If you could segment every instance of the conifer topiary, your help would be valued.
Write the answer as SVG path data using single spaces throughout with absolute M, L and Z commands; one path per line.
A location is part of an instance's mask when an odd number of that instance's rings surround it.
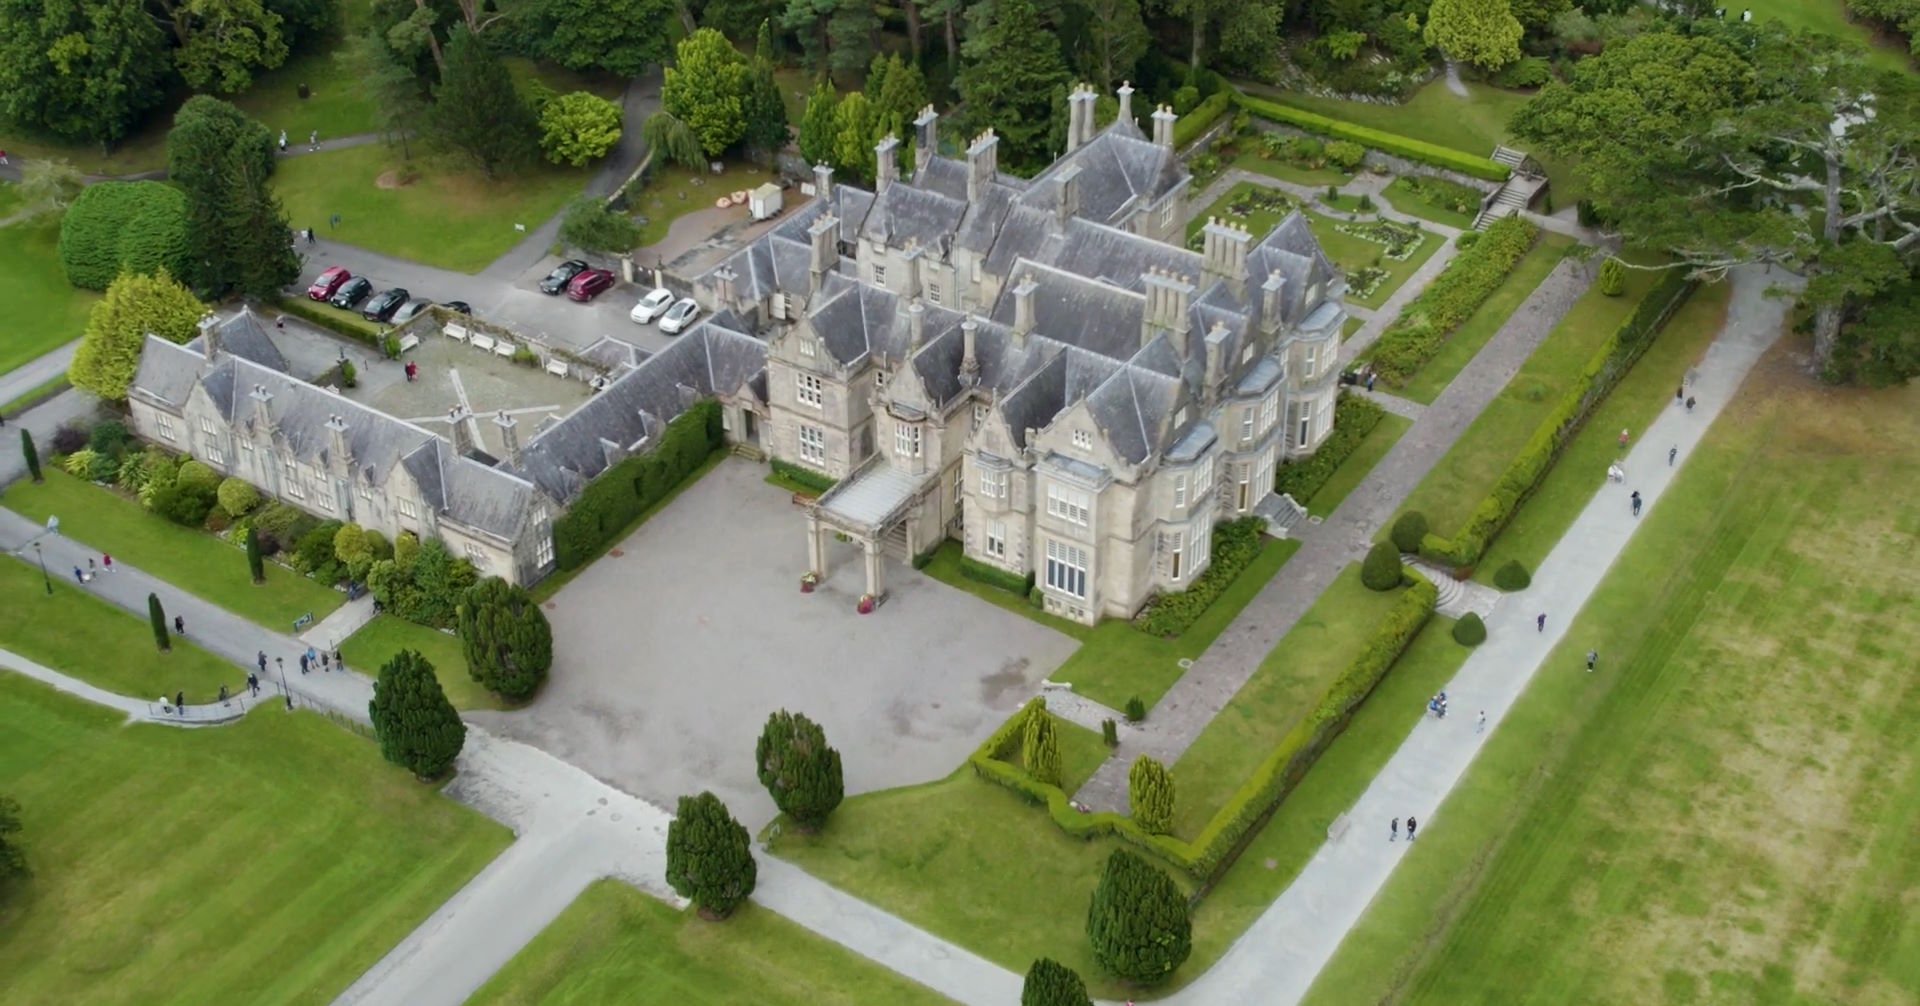
M 1070 968 L 1048 958 L 1036 959 L 1025 976 L 1019 1006 L 1090 1006 L 1090 1000 L 1083 981 L 1079 975 Z
M 845 796 L 841 755 L 826 743 L 822 728 L 805 716 L 782 709 L 771 714 L 756 745 L 755 764 L 759 780 L 766 787 L 780 811 L 807 833 L 816 832 Z
M 1603 296 L 1613 297 L 1621 295 L 1625 287 L 1625 268 L 1618 259 L 1609 257 L 1602 262 L 1599 272 L 1598 285 Z
M 1164 765 L 1144 753 L 1134 760 L 1129 773 L 1129 802 L 1132 817 L 1139 826 L 1150 834 L 1169 834 L 1171 830 L 1175 807 L 1175 795 L 1174 780 Z
M 1091 901 L 1087 929 L 1096 961 L 1109 973 L 1121 979 L 1143 985 L 1162 983 L 1191 953 L 1191 922 L 1186 898 L 1168 875 L 1125 849 L 1115 849 L 1110 856 Z
M 1402 581 L 1403 571 L 1400 551 L 1391 542 L 1381 542 L 1372 547 L 1362 564 L 1361 579 L 1364 586 L 1375 591 L 1387 591 L 1398 587 Z
M 1392 526 L 1389 538 L 1401 553 L 1417 554 L 1429 530 L 1429 524 L 1423 513 L 1416 510 L 1410 510 L 1399 517 Z
M 264 562 L 257 532 L 253 527 L 249 526 L 246 531 L 245 538 L 245 549 L 248 566 L 252 582 L 256 584 L 264 583 Z
M 1530 584 L 1530 574 L 1525 566 L 1517 559 L 1512 559 L 1501 565 L 1494 574 L 1493 579 L 1494 585 L 1501 590 L 1510 592 L 1526 589 Z
M 552 630 L 538 602 L 523 588 L 491 576 L 468 589 L 456 610 L 458 633 L 471 677 L 490 691 L 512 701 L 527 698 L 545 681 L 553 660 Z
M 381 667 L 368 711 L 385 760 L 410 769 L 422 782 L 438 779 L 451 770 L 464 744 L 466 729 L 438 681 L 431 663 L 411 649 L 401 651 Z
M 1476 646 L 1485 641 L 1487 634 L 1484 622 L 1476 613 L 1468 612 L 1457 621 L 1452 630 L 1452 638 L 1463 646 Z
M 158 650 L 162 652 L 169 652 L 171 640 L 163 608 L 156 594 L 149 593 L 149 613 L 151 626 Z
M 703 917 L 715 921 L 726 917 L 751 895 L 757 881 L 757 864 L 753 858 L 746 829 L 734 819 L 720 799 L 709 791 L 679 799 L 675 818 L 668 828 L 666 879 L 675 892 L 695 903 Z
M 1023 763 L 1028 773 L 1035 781 L 1050 785 L 1059 785 L 1061 766 L 1058 731 L 1051 714 L 1042 706 L 1035 706 L 1031 711 L 1024 731 L 1022 749 Z

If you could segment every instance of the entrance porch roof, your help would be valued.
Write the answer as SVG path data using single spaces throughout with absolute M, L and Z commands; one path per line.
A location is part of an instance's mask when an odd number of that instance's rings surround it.
M 898 520 L 921 488 L 934 476 L 909 474 L 894 468 L 877 455 L 850 477 L 841 481 L 819 499 L 816 504 L 819 512 L 831 522 L 849 529 L 876 535 Z

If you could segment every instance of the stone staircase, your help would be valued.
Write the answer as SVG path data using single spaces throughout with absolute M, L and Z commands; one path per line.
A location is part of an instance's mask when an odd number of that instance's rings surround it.
M 1424 561 L 1415 555 L 1403 554 L 1403 562 L 1417 570 L 1434 584 L 1437 590 L 1436 612 L 1447 617 L 1457 618 L 1471 611 L 1485 618 L 1491 615 L 1502 595 L 1497 589 L 1480 584 L 1458 580 L 1449 573 Z
M 1302 507 L 1288 494 L 1276 493 L 1264 497 L 1254 508 L 1254 513 L 1265 521 L 1268 534 L 1278 538 L 1287 538 L 1294 527 L 1310 519 L 1306 510 Z
M 1491 159 L 1510 168 L 1509 176 L 1492 200 L 1483 204 L 1472 225 L 1474 231 L 1483 230 L 1497 220 L 1513 215 L 1525 209 L 1544 182 L 1529 166 L 1526 153 L 1504 146 L 1496 146 Z

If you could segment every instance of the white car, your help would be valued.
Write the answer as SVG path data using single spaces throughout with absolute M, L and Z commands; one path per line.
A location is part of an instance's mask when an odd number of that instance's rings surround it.
M 673 293 L 664 288 L 656 288 L 641 299 L 630 312 L 630 319 L 637 324 L 648 324 L 665 313 L 674 301 Z
M 671 307 L 661 318 L 659 325 L 661 332 L 668 334 L 678 334 L 690 326 L 699 314 L 699 308 L 695 301 L 690 298 L 682 298 Z

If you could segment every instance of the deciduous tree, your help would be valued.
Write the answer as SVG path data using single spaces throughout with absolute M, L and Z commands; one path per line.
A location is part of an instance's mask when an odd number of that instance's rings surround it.
M 196 335 L 198 322 L 206 312 L 205 305 L 163 271 L 154 276 L 126 273 L 109 285 L 105 295 L 90 311 L 89 319 L 68 370 L 68 380 L 74 385 L 110 401 L 124 400 L 148 333 L 183 344 Z
M 662 110 L 648 117 L 642 124 L 642 137 L 651 149 L 658 151 L 670 161 L 683 167 L 698 169 L 704 166 L 704 156 L 699 139 L 685 123 L 672 113 Z
M 1084 982 L 1078 974 L 1068 967 L 1048 958 L 1039 958 L 1034 961 L 1023 981 L 1020 1006 L 1091 1006 Z
M 50 159 L 30 162 L 24 166 L 18 190 L 22 205 L 21 213 L 33 219 L 62 214 L 84 188 L 84 179 L 80 172 L 64 159 Z
M 579 167 L 605 156 L 618 142 L 622 133 L 621 110 L 618 105 L 589 92 L 580 91 L 561 95 L 547 102 L 540 111 L 541 145 L 550 161 Z
M 515 701 L 527 698 L 545 681 L 552 662 L 552 630 L 538 602 L 525 589 L 492 576 L 468 589 L 458 610 L 458 632 L 472 679 L 499 696 Z
M 1070 79 L 1056 35 L 1045 26 L 1031 0 L 998 0 L 985 25 L 966 40 L 963 49 L 964 61 L 954 83 L 964 103 L 967 120 L 975 129 L 994 128 L 1000 136 L 999 164 L 1011 168 L 1034 168 L 1049 162 L 1054 152 L 1047 149 L 1053 89 Z
M 141 0 L 0 0 L 0 119 L 66 139 L 92 141 L 107 150 L 132 131 L 142 116 L 166 100 L 165 80 L 172 66 L 165 37 L 144 10 Z
M 628 78 L 643 73 L 648 66 L 662 63 L 670 51 L 669 23 L 679 15 L 673 0 L 541 0 L 519 15 L 528 22 L 525 30 L 544 41 L 541 50 L 548 59 L 575 71 L 601 71 Z
M 1428 12 L 1424 33 L 1427 43 L 1442 50 L 1448 57 L 1468 62 L 1487 70 L 1496 70 L 1520 58 L 1519 41 L 1525 29 L 1511 11 L 1510 0 L 1434 0 Z
M 755 766 L 760 782 L 767 788 L 777 807 L 807 833 L 817 831 L 843 799 L 844 787 L 840 752 L 827 745 L 822 728 L 805 716 L 782 709 L 771 714 L 755 746 Z
M 619 254 L 630 251 L 639 243 L 640 229 L 629 217 L 608 207 L 604 199 L 583 194 L 569 202 L 562 219 L 559 236 L 565 244 L 589 253 Z
M 665 70 L 661 95 L 663 107 L 688 125 L 708 157 L 717 157 L 746 133 L 745 103 L 751 76 L 746 60 L 723 35 L 711 29 L 699 29 L 677 44 L 675 64 Z
M 175 63 L 182 78 L 195 89 L 234 93 L 247 89 L 256 70 L 278 68 L 289 54 L 281 17 L 259 0 L 154 0 L 176 40 Z
M 1087 931 L 1097 963 L 1112 975 L 1127 981 L 1149 986 L 1164 981 L 1186 960 L 1191 950 L 1191 925 L 1186 898 L 1167 874 L 1125 849 L 1113 850 L 1090 903 Z
M 757 881 L 757 866 L 751 852 L 749 834 L 713 793 L 704 791 L 696 796 L 679 798 L 675 817 L 668 828 L 666 879 L 675 892 L 695 903 L 704 919 L 723 919 L 750 896 Z
M 1031 710 L 1023 732 L 1022 759 L 1027 772 L 1035 781 L 1050 785 L 1058 785 L 1060 781 L 1061 762 L 1058 733 L 1053 717 L 1043 706 L 1036 705 Z
M 1150 834 L 1167 834 L 1171 832 L 1175 808 L 1175 791 L 1173 778 L 1164 765 L 1144 753 L 1137 756 L 1129 772 L 1129 805 L 1132 817 L 1139 826 Z
M 431 664 L 415 650 L 403 649 L 381 667 L 368 712 L 385 760 L 406 768 L 422 781 L 437 780 L 450 772 L 464 744 L 466 728 L 451 703 L 447 699 Z
M 444 51 L 445 67 L 424 122 L 429 136 L 441 147 L 458 154 L 489 178 L 526 167 L 539 153 L 539 132 L 532 108 L 516 89 L 506 65 L 467 28 L 455 28 Z

